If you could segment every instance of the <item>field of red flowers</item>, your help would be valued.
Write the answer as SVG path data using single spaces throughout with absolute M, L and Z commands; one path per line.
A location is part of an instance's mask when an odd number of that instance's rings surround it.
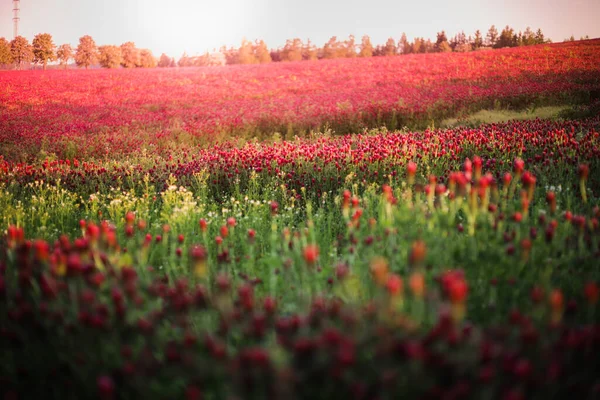
M 598 196 L 587 185 L 597 169 L 598 134 L 592 124 L 556 125 L 543 132 L 544 123 L 536 122 L 540 135 L 528 135 L 518 150 L 527 153 L 527 143 L 538 143 L 548 151 L 555 175 L 534 157 L 530 165 L 518 157 L 509 162 L 475 155 L 445 177 L 428 174 L 438 157 L 435 145 L 394 169 L 399 175 L 394 185 L 373 185 L 375 173 L 366 174 L 358 184 L 348 179 L 323 194 L 323 203 L 307 201 L 298 216 L 293 207 L 296 198 L 262 201 L 277 196 L 278 179 L 290 179 L 280 172 L 260 183 L 270 189 L 261 195 L 247 187 L 234 195 L 246 195 L 244 202 L 222 199 L 217 213 L 199 186 L 192 193 L 172 179 L 166 190 L 139 194 L 102 189 L 85 200 L 62 189 L 58 180 L 47 186 L 37 181 L 27 185 L 34 193 L 7 201 L 18 182 L 0 193 L 4 216 L 26 211 L 0 241 L 0 345 L 6 361 L 0 365 L 0 393 L 9 398 L 62 398 L 69 395 L 102 399 L 135 398 L 245 398 L 301 399 L 448 398 L 559 399 L 573 393 L 581 399 L 598 396 L 600 333 L 598 322 L 600 234 Z M 19 224 L 42 233 L 61 220 L 77 226 L 79 235 L 62 235 L 55 241 L 32 239 Z M 523 134 L 524 125 L 506 124 L 502 136 Z M 357 174 L 366 165 L 384 168 L 374 159 L 352 163 Z M 91 220 L 73 221 L 88 210 Z M 313 165 L 314 179 L 326 172 Z M 47 166 L 56 174 L 61 166 Z
M 42 180 L 87 196 L 106 189 L 118 183 L 122 189 L 140 191 L 145 177 L 159 190 L 165 188 L 171 175 L 184 187 L 192 187 L 196 174 L 206 174 L 205 189 L 210 192 L 213 200 L 217 201 L 238 191 L 245 192 L 250 185 L 251 178 L 268 192 L 281 185 L 300 194 L 301 187 L 316 198 L 327 192 L 336 192 L 350 175 L 355 182 L 384 184 L 404 179 L 400 172 L 411 159 L 427 164 L 427 169 L 420 171 L 424 180 L 433 173 L 445 184 L 452 171 L 460 168 L 464 159 L 476 154 L 484 159 L 484 168 L 500 181 L 514 158 L 522 158 L 538 174 L 545 184 L 552 185 L 555 180 L 576 175 L 576 166 L 580 163 L 587 163 L 596 171 L 600 166 L 599 118 L 577 121 L 551 121 L 539 120 L 521 121 L 484 125 L 478 128 L 461 128 L 412 132 L 391 132 L 319 137 L 272 144 L 248 143 L 240 147 L 227 143 L 197 150 L 185 149 L 171 152 L 165 157 L 150 154 L 139 164 L 104 162 L 92 162 L 78 159 L 48 161 L 38 164 L 0 162 L 0 181 L 27 197 L 27 185 Z M 600 176 L 591 173 L 588 185 L 596 190 L 600 189 Z
M 429 124 L 433 121 L 462 112 L 498 105 L 518 107 L 569 100 L 600 89 L 600 39 L 582 42 L 526 47 L 487 52 L 417 55 L 317 62 L 281 63 L 264 66 L 235 66 L 224 68 L 132 71 L 128 70 L 3 72 L 0 76 L 0 154 L 7 160 L 30 161 L 42 154 L 55 154 L 60 158 L 86 157 L 113 158 L 145 149 L 154 154 L 170 147 L 174 141 L 190 145 L 230 136 L 267 137 L 276 131 L 290 140 L 294 134 L 331 127 L 338 133 L 359 132 L 364 128 L 386 125 L 390 129 Z
M 504 399 L 595 399 L 600 397 L 600 173 L 600 115 L 594 115 L 600 83 L 600 41 L 584 42 L 475 53 L 326 61 L 214 69 L 20 72 L 0 74 L 0 398 L 11 399 L 67 398 L 118 399 Z M 499 104 L 514 107 L 561 102 L 579 102 L 570 119 L 515 121 L 449 129 L 388 129 Z M 287 137 L 309 128 L 322 130 L 305 137 Z M 261 142 L 248 136 L 277 137 Z

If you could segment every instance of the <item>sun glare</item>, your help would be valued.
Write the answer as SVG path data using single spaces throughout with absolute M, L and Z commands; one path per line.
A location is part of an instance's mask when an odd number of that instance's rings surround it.
M 140 5 L 137 20 L 137 24 L 144 33 L 139 41 L 158 52 L 164 52 L 174 56 L 180 56 L 185 50 L 189 55 L 217 49 L 223 45 L 236 45 L 246 35 L 245 28 L 248 20 L 252 18 L 252 11 L 244 1 L 238 0 L 228 1 L 219 3 L 202 1 L 198 2 L 190 0 L 172 3 L 165 7 L 164 3 L 153 0 Z

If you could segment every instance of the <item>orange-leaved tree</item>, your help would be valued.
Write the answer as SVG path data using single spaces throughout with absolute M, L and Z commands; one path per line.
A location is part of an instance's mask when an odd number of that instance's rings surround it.
M 110 69 L 119 68 L 122 60 L 120 47 L 113 45 L 106 45 L 98 47 L 99 53 L 98 60 L 100 64 L 103 68 L 108 68 Z
M 127 42 L 120 45 L 122 58 L 121 65 L 125 68 L 133 68 L 137 67 L 141 65 L 140 54 L 140 50 L 136 48 L 135 43 L 133 42 Z
M 11 42 L 11 52 L 13 60 L 17 65 L 17 69 L 21 69 L 22 63 L 25 62 L 31 62 L 33 59 L 33 54 L 32 47 L 27 40 L 27 39 L 21 36 L 17 36 Z
M 93 64 L 97 63 L 98 55 L 97 47 L 95 42 L 90 35 L 85 35 L 79 39 L 79 44 L 76 50 L 75 59 L 77 66 L 81 67 L 82 65 L 86 70 Z
M 34 63 L 43 65 L 43 69 L 45 70 L 48 62 L 56 61 L 56 53 L 55 55 L 56 48 L 51 35 L 47 33 L 42 33 L 35 36 L 32 43 L 33 54 L 34 58 L 33 59 Z
M 4 38 L 0 38 L 0 65 L 7 65 L 12 64 L 13 60 L 10 43 Z
M 60 64 L 62 67 L 63 65 L 66 70 L 69 61 L 73 56 L 73 52 L 72 48 L 70 44 L 63 44 L 58 47 L 56 54 Z

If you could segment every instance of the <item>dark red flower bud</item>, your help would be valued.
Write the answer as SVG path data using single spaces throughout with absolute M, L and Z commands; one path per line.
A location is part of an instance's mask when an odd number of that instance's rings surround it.
M 517 223 L 519 223 L 521 222 L 523 217 L 521 213 L 519 212 L 515 212 L 512 217 L 512 220 Z
M 75 254 L 72 254 L 68 257 L 67 262 L 67 271 L 68 275 L 72 276 L 76 276 L 81 274 L 83 271 L 83 266 L 81 260 L 79 256 Z
M 542 288 L 538 286 L 536 286 L 532 289 L 531 294 L 531 298 L 534 303 L 538 304 L 542 302 L 544 298 L 544 292 Z
M 219 274 L 216 279 L 216 285 L 218 289 L 222 292 L 227 292 L 230 288 L 230 281 L 226 274 Z
M 147 319 L 142 317 L 138 319 L 137 324 L 138 329 L 143 333 L 149 333 L 153 330 L 153 326 L 152 322 Z
M 595 282 L 587 282 L 584 288 L 584 294 L 588 302 L 593 305 L 597 303 L 600 295 L 600 290 L 598 286 Z
M 336 271 L 335 269 L 337 279 L 339 280 L 343 280 L 348 274 L 349 273 L 349 269 L 347 265 L 343 263 L 341 263 L 336 266 Z
M 127 225 L 125 228 L 125 235 L 128 237 L 133 237 L 134 233 L 134 229 L 133 226 Z
M 417 164 L 411 161 L 407 164 L 407 173 L 408 177 L 414 177 L 416 173 L 417 168 Z
M 520 174 L 523 172 L 525 163 L 524 162 L 522 159 L 518 158 L 516 158 L 513 163 L 513 169 L 514 173 L 519 174 Z
M 208 223 L 207 222 L 205 219 L 200 219 L 199 222 L 199 226 L 202 232 L 205 233 L 207 230 Z
M 194 385 L 190 385 L 186 388 L 185 393 L 185 400 L 201 400 L 202 398 L 202 393 L 200 389 L 196 386 Z
M 527 379 L 530 375 L 532 371 L 532 365 L 530 361 L 526 359 L 520 359 L 515 363 L 514 370 L 514 374 L 521 379 Z
M 578 173 L 580 180 L 587 180 L 589 173 L 589 166 L 586 164 L 580 164 L 578 168 Z
M 304 250 L 304 258 L 306 263 L 310 266 L 314 265 L 316 262 L 319 255 L 319 250 L 318 246 L 314 245 L 307 245 Z
M 112 379 L 108 376 L 104 375 L 97 378 L 97 388 L 99 397 L 103 400 L 109 400 L 114 398 L 115 390 L 115 385 Z
M 271 215 L 273 215 L 273 216 L 277 214 L 279 205 L 276 201 L 271 201 L 270 204 Z
M 272 297 L 268 296 L 264 300 L 263 308 L 268 315 L 273 315 L 276 309 L 276 302 Z
M 133 224 L 135 220 L 135 214 L 132 212 L 127 212 L 125 216 L 125 220 L 127 225 L 133 225 Z

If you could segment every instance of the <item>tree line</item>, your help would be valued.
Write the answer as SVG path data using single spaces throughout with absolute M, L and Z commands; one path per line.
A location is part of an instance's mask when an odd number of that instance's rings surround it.
M 42 33 L 35 36 L 31 44 L 26 38 L 19 36 L 9 42 L 4 38 L 0 38 L 0 65 L 8 66 L 12 65 L 20 70 L 24 64 L 31 63 L 42 65 L 44 71 L 49 63 L 57 61 L 65 70 L 72 59 L 77 66 L 87 69 L 91 66 L 98 65 L 104 68 L 116 68 L 120 67 L 129 68 L 152 68 L 157 66 L 157 60 L 149 49 L 138 49 L 133 42 L 126 42 L 119 46 L 111 45 L 97 46 L 93 38 L 87 35 L 80 38 L 78 45 L 74 50 L 69 43 L 56 46 L 51 35 L 47 33 Z
M 403 33 L 398 41 L 390 37 L 385 44 L 373 45 L 369 36 L 364 35 L 358 43 L 352 34 L 345 40 L 340 40 L 334 36 L 321 47 L 318 47 L 309 40 L 305 42 L 298 38 L 287 40 L 284 46 L 277 49 L 269 49 L 263 40 L 251 41 L 244 39 L 239 48 L 222 46 L 219 51 L 196 56 L 188 56 L 185 52 L 178 61 L 163 53 L 157 60 L 149 49 L 138 49 L 133 42 L 127 42 L 119 46 L 111 45 L 97 46 L 91 36 L 87 35 L 80 38 L 78 46 L 74 49 L 67 43 L 56 47 L 50 34 L 44 33 L 36 35 L 31 44 L 23 37 L 19 36 L 10 42 L 0 37 L 0 65 L 14 65 L 20 69 L 24 63 L 41 64 L 45 70 L 48 63 L 56 61 L 66 68 L 70 60 L 74 60 L 77 66 L 87 68 L 93 65 L 99 65 L 105 68 L 128 68 L 177 67 L 246 64 L 260 64 L 272 62 L 311 60 L 343 58 L 389 56 L 407 54 L 445 52 L 463 52 L 541 44 L 551 42 L 540 29 L 535 32 L 530 28 L 517 32 L 508 25 L 500 32 L 493 24 L 484 36 L 480 30 L 468 36 L 463 31 L 449 38 L 444 31 L 438 32 L 435 41 L 418 36 L 411 42 L 407 40 L 406 34 Z
M 272 62 L 328 59 L 341 58 L 370 57 L 424 53 L 447 52 L 462 52 L 551 43 L 550 39 L 546 38 L 541 29 L 534 32 L 529 26 L 523 31 L 516 32 L 512 27 L 507 26 L 499 32 L 493 24 L 484 36 L 480 30 L 468 36 L 463 31 L 449 38 L 444 31 L 438 32 L 435 41 L 421 37 L 416 37 L 411 43 L 403 32 L 398 42 L 393 38 L 388 38 L 385 44 L 374 45 L 368 35 L 363 36 L 359 43 L 352 34 L 345 40 L 341 40 L 334 36 L 321 47 L 317 47 L 309 40 L 305 42 L 298 38 L 287 40 L 284 46 L 270 51 L 263 40 L 257 40 L 253 42 L 244 39 L 239 48 L 231 47 L 221 47 L 218 52 L 208 53 L 198 56 L 191 57 L 184 53 L 178 62 L 163 53 L 158 64 L 159 67 L 188 66 L 203 66 L 228 64 L 258 64 Z

